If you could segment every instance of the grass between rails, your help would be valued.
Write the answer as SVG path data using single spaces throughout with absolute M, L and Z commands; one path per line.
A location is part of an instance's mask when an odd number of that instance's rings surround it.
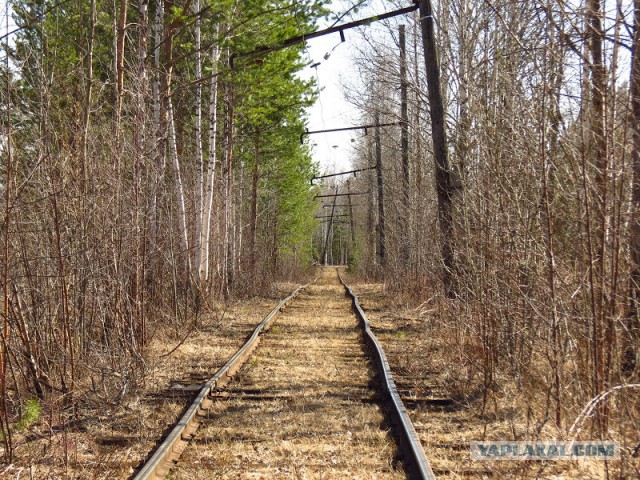
M 186 450 L 171 477 L 176 480 L 284 478 L 325 479 L 393 479 L 406 478 L 401 466 L 396 460 L 396 446 L 388 431 L 372 382 L 373 374 L 363 348 L 361 329 L 333 269 L 326 269 L 318 282 L 299 295 L 278 318 L 273 328 L 265 336 L 251 360 L 247 362 L 227 391 L 221 393 L 208 412 L 209 419 Z

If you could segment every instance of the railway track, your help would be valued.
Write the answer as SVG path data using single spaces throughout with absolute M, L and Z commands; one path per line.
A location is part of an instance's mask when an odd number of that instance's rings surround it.
M 359 284 L 358 289 L 359 297 L 368 316 L 372 329 L 383 346 L 392 369 L 397 388 L 410 415 L 421 443 L 428 452 L 432 469 L 438 480 L 489 480 L 495 478 L 530 478 L 518 470 L 523 462 L 477 462 L 470 459 L 470 441 L 486 438 L 486 420 L 479 416 L 480 406 L 470 403 L 469 399 L 451 391 L 450 368 L 443 359 L 447 357 L 447 351 L 450 347 L 448 338 L 437 331 L 425 316 L 415 316 L 415 311 L 397 311 L 389 307 L 378 285 L 372 284 Z M 561 478 L 583 478 L 568 476 Z
M 311 284 L 299 288 L 278 304 L 256 329 L 250 339 L 233 358 L 204 385 L 192 405 L 133 479 L 137 480 L 163 478 L 170 472 L 171 479 L 253 478 L 435 478 L 392 378 L 384 352 L 371 331 L 357 298 L 334 270 L 326 270 Z M 391 426 L 395 439 L 388 434 Z M 262 338 L 261 349 L 255 349 Z

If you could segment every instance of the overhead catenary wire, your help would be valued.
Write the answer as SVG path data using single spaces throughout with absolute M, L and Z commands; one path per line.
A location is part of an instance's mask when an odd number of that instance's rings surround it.
M 420 6 L 415 1 L 411 6 L 391 11 L 386 13 L 339 25 L 309 33 L 292 37 L 283 41 L 279 45 L 258 47 L 246 53 L 240 54 L 234 54 L 230 57 L 229 61 L 231 68 L 234 68 L 235 59 L 239 57 L 251 57 L 280 50 L 299 43 L 326 35 L 336 33 L 340 33 L 342 39 L 344 35 L 344 31 L 361 26 L 365 26 L 377 21 L 383 20 L 415 11 Z

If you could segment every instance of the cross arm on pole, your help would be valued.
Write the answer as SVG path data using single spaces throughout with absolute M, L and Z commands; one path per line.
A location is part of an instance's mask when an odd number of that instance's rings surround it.
M 362 195 L 368 194 L 370 192 L 368 191 L 364 192 L 359 192 L 345 193 L 333 194 L 317 195 L 313 198 L 315 199 L 320 198 L 331 198 L 341 196 Z
M 341 207 L 357 207 L 361 205 L 356 204 L 352 205 L 346 204 L 336 204 L 335 206 L 336 208 Z M 333 206 L 331 205 L 326 204 L 321 207 L 326 208 Z
M 367 134 L 367 130 L 376 127 L 398 126 L 403 124 L 403 122 L 390 122 L 377 125 L 373 124 L 339 128 L 310 131 L 308 129 L 303 132 L 300 136 L 300 141 L 302 145 L 304 140 L 304 136 L 322 133 L 328 133 L 346 131 L 361 130 L 365 130 L 365 135 Z
M 313 184 L 314 180 L 333 177 L 342 175 L 353 174 L 354 174 L 355 177 L 357 173 L 360 172 L 371 170 L 377 168 L 374 166 L 370 167 L 364 168 L 358 169 L 342 172 L 330 174 L 319 176 L 315 176 L 311 179 L 311 183 Z

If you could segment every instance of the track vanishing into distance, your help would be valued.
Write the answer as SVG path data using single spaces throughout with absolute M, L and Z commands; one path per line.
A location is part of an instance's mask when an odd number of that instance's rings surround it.
M 408 478 L 431 479 L 435 477 L 394 384 L 384 352 L 373 335 L 357 299 L 342 281 L 336 269 L 323 269 L 319 277 L 310 284 L 299 288 L 279 303 L 258 326 L 248 341 L 234 357 L 205 384 L 192 405 L 135 476 L 134 480 L 166 478 L 187 480 L 221 478 L 335 478 L 390 479 Z

